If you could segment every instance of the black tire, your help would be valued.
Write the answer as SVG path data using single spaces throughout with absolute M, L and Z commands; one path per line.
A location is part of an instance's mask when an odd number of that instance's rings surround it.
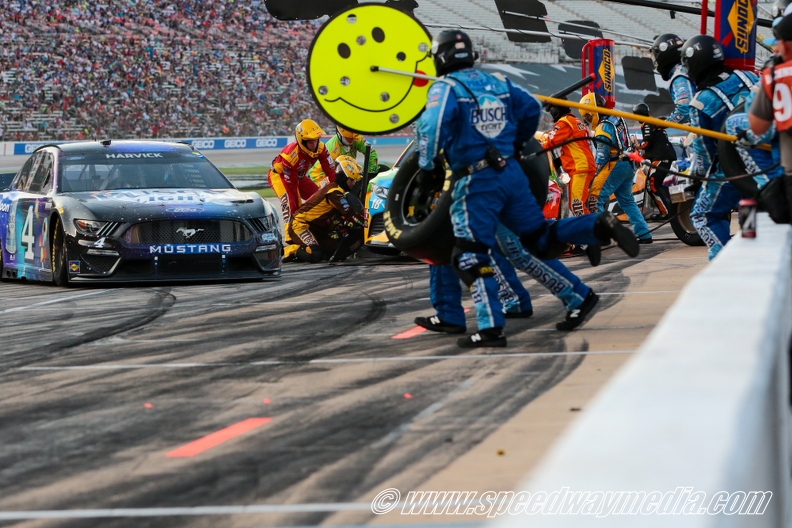
M 429 263 L 438 265 L 450 263 L 450 258 L 455 241 L 450 216 L 450 208 L 452 200 L 453 174 L 447 170 L 444 175 L 437 173 L 435 178 L 427 178 L 431 181 L 417 182 L 416 177 L 419 171 L 418 153 L 415 152 L 402 162 L 393 181 L 389 192 L 384 220 L 386 233 L 390 241 L 397 249 L 410 256 Z
M 704 246 L 705 244 L 695 229 L 690 218 L 690 214 L 694 201 L 690 200 L 685 202 L 672 204 L 669 212 L 674 218 L 669 222 L 678 239 L 687 245 L 692 246 Z
M 69 287 L 68 266 L 65 243 L 65 234 L 59 217 L 56 217 L 54 221 L 53 233 L 50 251 L 53 281 L 56 286 Z

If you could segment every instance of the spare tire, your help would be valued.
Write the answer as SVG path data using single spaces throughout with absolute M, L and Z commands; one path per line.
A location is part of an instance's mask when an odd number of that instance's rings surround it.
M 391 243 L 399 250 L 412 257 L 437 265 L 450 263 L 451 253 L 455 243 L 451 221 L 450 210 L 452 199 L 453 175 L 450 169 L 443 174 L 438 170 L 433 177 L 419 182 L 416 177 L 419 171 L 417 150 L 402 162 L 392 182 L 388 195 L 384 217 L 385 231 Z

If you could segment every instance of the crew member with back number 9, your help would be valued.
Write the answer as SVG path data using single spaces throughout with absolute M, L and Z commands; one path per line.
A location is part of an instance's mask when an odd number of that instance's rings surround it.
M 317 160 L 321 165 L 323 171 L 330 183 L 335 183 L 336 177 L 335 164 L 324 144 L 320 140 L 324 132 L 315 121 L 307 119 L 300 122 L 296 127 L 295 134 L 296 141 L 287 145 L 273 161 L 268 176 L 269 183 L 280 201 L 284 226 L 287 233 L 294 213 L 304 201 L 311 197 L 319 188 L 315 182 L 308 176 L 308 172 Z M 299 245 L 291 244 L 284 249 L 284 262 L 294 260 Z
M 546 220 L 529 187 L 528 179 L 515 155 L 515 147 L 532 138 L 539 124 L 543 105 L 528 92 L 514 85 L 504 77 L 472 68 L 477 57 L 467 34 L 458 30 L 444 30 L 433 39 L 431 52 L 440 78 L 430 89 L 425 110 L 418 121 L 417 134 L 420 172 L 415 177 L 421 181 L 445 176 L 434 170 L 439 152 L 443 151 L 455 178 L 452 194 L 451 217 L 456 241 L 451 263 L 463 282 L 470 288 L 476 309 L 479 331 L 458 341 L 461 347 L 502 345 L 505 319 L 498 295 L 498 282 L 495 277 L 490 252 L 496 243 L 495 236 L 498 224 L 502 223 L 516 234 L 531 253 L 543 259 L 554 258 L 565 252 L 568 243 L 598 246 L 614 240 L 627 254 L 634 257 L 639 253 L 639 245 L 631 230 L 621 225 L 612 214 L 588 215 L 551 222 Z
M 773 189 L 772 194 L 777 194 L 776 206 L 768 209 L 774 221 L 785 224 L 792 220 L 792 13 L 784 16 L 773 28 L 773 34 L 776 39 L 775 50 L 777 57 L 762 73 L 760 90 L 756 95 L 750 108 L 749 119 L 752 132 L 757 135 L 766 133 L 775 123 L 779 138 L 781 163 L 784 170 L 783 178 L 777 182 L 779 187 Z

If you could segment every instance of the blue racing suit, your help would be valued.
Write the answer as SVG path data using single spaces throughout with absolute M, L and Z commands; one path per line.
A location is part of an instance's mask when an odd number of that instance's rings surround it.
M 595 137 L 605 140 L 597 143 L 596 162 L 598 175 L 595 179 L 600 179 L 602 174 L 608 175 L 599 193 L 597 207 L 599 211 L 607 211 L 607 205 L 611 195 L 615 194 L 619 205 L 627 215 L 636 235 L 640 239 L 652 239 L 650 229 L 632 194 L 632 189 L 635 170 L 631 161 L 624 157 L 624 152 L 629 144 L 628 130 L 624 118 L 606 115 L 595 131 Z
M 666 119 L 671 122 L 680 123 L 685 123 L 689 122 L 689 104 L 695 93 L 695 88 L 692 82 L 688 77 L 685 67 L 681 64 L 677 64 L 671 69 L 670 80 L 670 93 L 675 105 L 675 109 Z
M 709 259 L 713 259 L 730 239 L 730 212 L 738 206 L 740 199 L 747 197 L 730 182 L 715 182 L 709 181 L 704 184 L 691 212 L 691 218 L 696 228 L 709 247 Z M 752 177 L 760 190 L 770 179 L 783 175 L 783 169 L 780 165 L 780 152 L 777 145 L 778 140 L 774 124 L 763 136 L 757 136 L 751 132 L 747 109 L 731 114 L 725 121 L 724 132 L 731 135 L 736 135 L 743 130 L 747 131 L 748 139 L 757 145 L 768 143 L 773 144 L 773 151 L 757 148 L 745 149 L 735 146 L 736 150 L 743 162 L 748 173 L 756 173 L 774 166 L 774 168 L 761 175 Z M 718 170 L 712 177 L 725 176 L 722 170 Z M 750 102 L 746 100 L 745 109 L 750 108 Z
M 504 77 L 468 67 L 445 76 L 430 87 L 426 108 L 417 124 L 417 142 L 419 150 L 419 164 L 422 169 L 432 170 L 438 153 L 442 150 L 457 178 L 452 193 L 451 218 L 457 243 L 453 259 L 455 268 L 471 289 L 479 321 L 492 326 L 480 326 L 480 330 L 502 326 L 505 322 L 498 298 L 498 284 L 492 272 L 490 249 L 496 246 L 495 232 L 500 221 L 529 244 L 539 255 L 565 242 L 577 244 L 601 244 L 594 232 L 596 216 L 591 215 L 548 222 L 530 190 L 528 180 L 515 156 L 515 145 L 531 138 L 537 129 L 541 112 L 541 103 L 525 90 L 514 85 Z M 491 147 L 496 147 L 507 161 L 504 168 L 491 167 L 484 161 Z
M 743 195 L 732 185 L 725 182 L 705 182 L 696 197 L 691 211 L 690 218 L 696 230 L 709 248 L 709 258 L 713 259 L 730 239 L 729 219 L 731 210 Z M 750 88 L 758 82 L 758 76 L 752 72 L 736 70 L 723 80 L 696 93 L 690 104 L 690 125 L 714 131 L 721 131 L 729 114 L 748 94 Z M 691 170 L 695 174 L 709 174 L 709 178 L 721 178 L 726 177 L 717 162 L 717 139 L 699 135 L 690 147 L 696 155 L 698 165 Z M 743 112 L 743 120 L 736 113 L 730 126 L 734 129 L 747 125 L 747 118 Z M 758 164 L 760 159 L 754 158 Z
M 516 235 L 501 224 L 497 230 L 497 245 L 492 255 L 496 263 L 496 277 L 502 282 L 500 297 L 504 305 L 504 313 L 532 311 L 530 296 L 515 273 L 515 267 L 527 273 L 563 302 L 567 312 L 578 308 L 591 290 L 559 260 L 541 260 L 532 255 L 525 249 Z M 444 322 L 460 326 L 466 326 L 464 312 L 462 305 L 462 293 L 460 280 L 451 265 L 436 266 L 432 265 L 430 269 L 430 299 L 438 317 Z M 477 313 L 479 327 L 491 327 L 493 323 L 486 319 L 482 320 Z M 510 288 L 503 286 L 504 281 Z M 497 269 L 502 273 L 499 277 Z

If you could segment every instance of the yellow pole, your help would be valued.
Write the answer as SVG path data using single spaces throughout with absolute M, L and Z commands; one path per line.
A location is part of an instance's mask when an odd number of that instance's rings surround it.
M 615 116 L 647 123 L 666 128 L 673 128 L 682 130 L 705 136 L 728 141 L 734 141 L 738 138 L 732 135 L 668 121 L 650 117 L 600 107 L 596 107 L 596 113 Z M 539 99 L 544 102 L 556 105 L 584 110 L 591 110 L 595 107 L 560 99 L 534 94 Z

